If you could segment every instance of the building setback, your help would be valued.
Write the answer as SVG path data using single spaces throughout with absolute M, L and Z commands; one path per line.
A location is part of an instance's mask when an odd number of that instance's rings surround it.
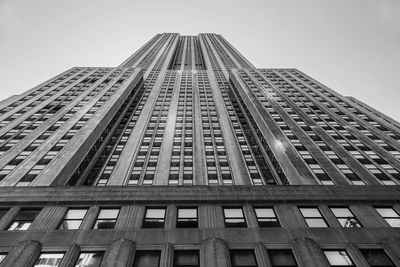
M 77 67 L 70 69 L 22 94 L 0 102 L 0 266 L 80 266 L 182 267 L 187 266 L 218 267 L 249 267 L 400 266 L 400 124 L 355 98 L 343 96 L 296 69 L 274 69 L 256 68 L 219 34 L 200 34 L 196 36 L 181 36 L 175 33 L 158 34 L 117 67 Z

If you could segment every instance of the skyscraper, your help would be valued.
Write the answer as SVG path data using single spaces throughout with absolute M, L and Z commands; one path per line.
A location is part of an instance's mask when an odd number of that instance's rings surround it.
M 163 266 L 237 267 L 242 266 L 400 266 L 400 172 L 400 124 L 376 110 L 356 99 L 339 94 L 296 69 L 257 69 L 219 34 L 200 34 L 194 37 L 167 33 L 158 34 L 116 68 L 78 67 L 72 68 L 22 94 L 0 102 L 0 266 Z

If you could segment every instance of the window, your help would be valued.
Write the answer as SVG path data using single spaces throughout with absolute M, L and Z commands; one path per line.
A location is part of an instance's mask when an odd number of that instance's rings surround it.
M 273 209 L 274 208 L 254 208 L 256 214 L 257 220 L 259 227 L 280 227 L 280 225 Z
M 272 265 L 272 267 L 296 267 L 298 266 L 294 258 L 293 254 L 291 250 L 268 250 L 268 254 Z
M 75 267 L 99 267 L 101 263 L 104 253 L 105 252 L 81 252 L 75 265 Z
M 300 210 L 309 228 L 321 227 L 325 228 L 328 227 L 328 226 L 321 214 L 318 208 L 300 208 Z
M 200 266 L 199 259 L 199 252 L 195 250 L 176 250 L 174 253 L 174 267 L 196 267 Z
M 59 227 L 60 230 L 66 230 L 79 229 L 80 226 L 87 212 L 87 209 L 69 209 L 64 217 L 64 218 L 60 226 Z
M 400 227 L 400 217 L 398 213 L 392 208 L 375 208 L 375 209 L 391 227 Z
M 339 266 L 337 267 L 346 266 L 355 266 L 354 264 L 348 255 L 346 251 L 342 250 L 333 250 L 329 251 L 324 251 L 324 253 L 331 266 Z
M 177 228 L 197 228 L 198 226 L 197 212 L 197 208 L 178 208 L 177 224 L 176 225 Z
M 347 228 L 351 228 L 355 227 L 357 228 L 362 227 L 358 220 L 355 217 L 352 213 L 349 208 L 331 208 L 331 210 L 334 214 L 336 218 L 342 226 L 343 227 Z
M 230 255 L 232 267 L 256 267 L 258 266 L 256 260 L 253 250 L 230 250 Z
M 371 267 L 390 267 L 395 266 L 394 264 L 382 249 L 361 249 L 361 252 L 364 256 Z
M 161 252 L 159 251 L 144 251 L 146 250 L 140 251 L 136 251 L 135 259 L 133 267 L 158 267 L 160 262 L 160 258 Z
M 2 262 L 7 255 L 6 253 L 0 253 L 0 264 Z
M 93 229 L 113 229 L 115 226 L 120 209 L 100 209 L 100 211 L 96 221 L 94 225 Z
M 36 266 L 39 267 L 55 267 L 59 266 L 64 255 L 64 253 L 41 253 L 39 257 L 36 261 L 34 267 Z
M 224 208 L 223 210 L 224 214 L 225 224 L 226 227 L 245 227 L 247 226 L 246 223 L 243 212 L 244 211 L 240 208 Z
M 164 228 L 165 218 L 165 208 L 147 208 L 143 224 L 143 228 Z
M 0 209 L 0 220 L 5 216 L 8 211 L 8 209 Z
M 40 209 L 22 209 L 17 215 L 14 219 L 14 220 L 8 228 L 8 230 L 27 230 L 30 226 L 40 211 Z

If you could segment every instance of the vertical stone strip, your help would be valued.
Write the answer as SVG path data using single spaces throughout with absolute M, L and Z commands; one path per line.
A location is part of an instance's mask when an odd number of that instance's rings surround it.
M 65 254 L 63 258 L 59 267 L 75 267 L 75 264 L 79 256 L 80 250 L 80 246 L 76 244 L 73 244 L 68 250 Z
M 165 228 L 168 229 L 174 229 L 176 226 L 177 211 L 177 207 L 175 206 L 168 206 L 166 210 L 166 214 L 165 219 L 166 219 L 165 224 Z
M 298 238 L 294 240 L 293 244 L 293 251 L 296 258 L 298 262 L 300 267 L 329 267 L 330 265 L 324 254 L 317 243 L 313 240 L 309 238 L 301 237 L 303 238 Z
M 173 265 L 174 250 L 172 245 L 170 243 L 166 243 L 168 244 L 165 244 L 164 248 L 161 253 L 160 266 L 161 267 L 172 267 Z
M 223 228 L 224 226 L 222 209 L 218 206 L 207 205 L 205 206 L 200 206 L 198 211 L 199 213 L 199 218 L 202 218 L 199 222 L 199 228 Z
M 177 77 L 175 82 L 173 86 L 173 92 L 169 109 L 167 118 L 161 147 L 158 162 L 156 169 L 154 181 L 154 185 L 168 185 L 169 174 L 171 158 L 173 148 L 174 134 L 177 116 L 178 107 L 179 99 L 179 95 L 181 80 L 181 74 L 177 72 Z
M 67 208 L 65 207 L 49 206 L 51 207 L 44 207 L 30 227 L 30 230 L 54 230 L 58 225 L 66 212 Z
M 211 238 L 213 239 L 208 239 L 202 242 L 201 249 L 201 253 L 200 266 L 215 267 L 229 267 L 231 266 L 228 246 L 225 241 L 215 238 Z
M 141 217 L 139 215 L 140 207 L 136 206 L 125 206 L 121 208 L 115 228 L 115 229 L 119 230 L 120 229 L 130 229 L 135 228 L 135 221 L 137 217 Z
M 268 258 L 265 247 L 264 246 L 262 243 L 257 243 L 255 247 L 255 254 L 258 266 L 261 267 L 272 267 L 272 266 Z
M 201 113 L 200 99 L 198 87 L 197 73 L 195 73 L 192 78 L 193 84 L 193 161 L 194 185 L 203 185 L 207 184 L 207 175 L 205 167 L 205 155 L 204 148 L 203 129 Z
M 134 256 L 133 258 L 135 248 L 134 243 L 130 240 L 124 239 L 120 239 L 112 242 L 111 246 L 108 249 L 105 254 L 102 262 L 101 267 L 120 267 L 131 266 L 133 262 Z
M 396 266 L 400 266 L 400 240 L 399 238 L 391 237 L 384 240 L 383 240 L 382 244 L 385 251 L 391 259 L 395 264 Z
M 3 261 L 1 265 L 3 267 L 31 267 L 39 256 L 41 248 L 41 244 L 37 241 L 31 240 L 21 242 L 15 247 L 11 250 Z
M 15 216 L 19 213 L 20 209 L 19 207 L 12 207 L 7 213 L 0 221 L 0 230 L 6 230 L 6 229 L 11 223 Z
M 80 229 L 91 229 L 96 219 L 99 212 L 99 207 L 95 206 L 94 207 L 90 207 L 80 227 Z

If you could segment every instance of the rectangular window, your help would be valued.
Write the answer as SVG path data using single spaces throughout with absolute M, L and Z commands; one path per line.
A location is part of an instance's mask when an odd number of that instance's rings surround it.
M 331 266 L 355 266 L 353 262 L 345 250 L 327 250 L 329 251 L 324 251 L 324 253 Z
M 256 260 L 255 255 L 253 250 L 230 250 L 230 255 L 232 267 L 256 267 L 258 266 Z
M 200 265 L 199 256 L 199 252 L 196 250 L 176 250 L 174 253 L 174 267 L 199 267 Z
M 75 265 L 75 267 L 100 267 L 101 262 L 104 254 L 104 252 L 81 252 Z
M 34 267 L 57 267 L 59 266 L 64 255 L 64 253 L 41 253 L 39 257 L 36 261 Z
M 383 218 L 391 227 L 400 227 L 400 217 L 398 213 L 392 208 L 388 207 L 389 208 L 375 208 L 375 209 Z
M 296 267 L 298 266 L 291 250 L 268 250 L 268 254 L 272 265 L 272 267 Z
M 325 228 L 328 227 L 328 226 L 318 208 L 310 208 L 306 207 L 308 208 L 299 208 L 308 226 L 308 227 L 312 228 L 319 227 Z
M 113 229 L 115 226 L 120 209 L 109 209 L 103 208 L 105 209 L 100 209 L 100 211 L 96 221 L 94 225 L 93 229 Z
M 254 210 L 256 214 L 257 220 L 259 227 L 280 227 L 280 225 L 276 216 L 273 208 L 254 208 Z
M 224 213 L 225 227 L 247 227 L 242 208 L 224 208 L 223 211 Z
M 0 263 L 4 260 L 7 255 L 6 253 L 0 253 Z
M 395 266 L 394 264 L 391 260 L 386 254 L 383 249 L 361 249 L 361 252 L 371 267 L 388 267 Z
M 161 252 L 159 251 L 141 250 L 143 251 L 140 250 L 136 251 L 135 259 L 133 267 L 158 267 L 160 263 L 160 258 Z
M 165 220 L 165 208 L 147 208 L 146 210 L 145 217 L 143 223 L 143 228 L 164 228 Z
M 197 208 L 178 208 L 177 224 L 176 225 L 177 228 L 196 228 L 198 227 Z
M 41 210 L 42 209 L 22 209 L 17 215 L 14 219 L 10 226 L 8 228 L 9 231 L 16 230 L 27 230 Z
M 357 219 L 352 213 L 349 208 L 343 207 L 339 208 L 330 208 L 336 218 L 342 226 L 342 227 L 349 228 L 357 228 L 362 227 L 360 223 Z
M 69 209 L 64 217 L 63 221 L 62 222 L 59 227 L 60 230 L 68 230 L 79 229 L 80 226 L 86 214 L 88 209 Z

